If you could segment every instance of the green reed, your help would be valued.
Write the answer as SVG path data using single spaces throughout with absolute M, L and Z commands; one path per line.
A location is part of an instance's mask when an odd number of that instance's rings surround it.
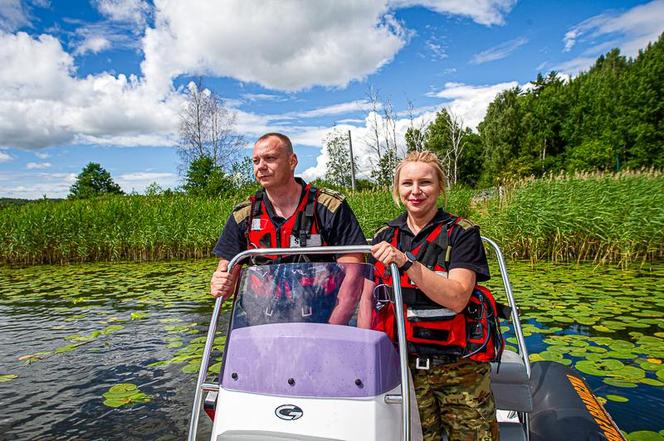
M 554 177 L 520 182 L 506 189 L 477 208 L 477 221 L 483 225 L 483 233 L 500 241 L 510 256 L 534 260 L 547 259 L 554 261 L 593 260 L 599 263 L 616 263 L 625 264 L 631 261 L 664 257 L 664 176 L 659 172 L 642 171 L 613 174 L 592 174 Z
M 482 234 L 495 239 L 509 257 L 536 260 L 546 259 L 556 261 L 592 260 L 602 263 L 626 263 L 637 260 L 650 260 L 664 257 L 664 176 L 658 172 L 626 172 L 618 174 L 595 174 L 522 181 L 496 190 L 480 192 L 458 187 L 449 192 L 446 205 L 449 211 L 463 215 L 481 225 Z M 44 201 L 0 209 L 0 263 L 16 264 L 62 263 L 88 261 L 153 260 L 208 257 L 233 207 L 244 195 L 228 199 L 198 198 L 175 194 L 166 196 L 118 196 L 84 200 Z M 399 214 L 402 209 L 394 204 L 388 190 L 350 193 L 347 198 L 368 238 L 385 222 Z

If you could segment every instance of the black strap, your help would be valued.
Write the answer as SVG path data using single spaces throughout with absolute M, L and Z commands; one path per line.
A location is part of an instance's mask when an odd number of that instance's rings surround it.
M 264 191 L 261 189 L 256 192 L 253 199 L 251 201 L 250 213 L 248 219 L 248 223 L 245 232 L 245 236 L 247 244 L 247 248 L 250 248 L 252 244 L 250 242 L 249 238 L 250 232 L 253 226 L 253 221 L 256 217 L 260 218 L 261 210 L 261 205 L 264 195 Z
M 435 267 L 436 263 L 441 266 L 447 271 L 449 264 L 449 236 L 448 238 L 450 222 L 442 225 L 441 230 L 435 239 L 431 242 L 425 240 L 417 254 L 417 261 L 432 270 Z M 401 241 L 401 230 L 398 228 L 394 228 L 396 229 L 398 249 L 403 250 L 404 248 L 403 244 Z
M 300 246 L 305 247 L 308 239 L 311 235 L 311 230 L 314 220 L 314 214 L 315 212 L 314 207 L 315 199 L 317 192 L 316 188 L 310 187 L 307 197 L 307 202 L 304 211 L 299 213 L 292 234 L 299 238 Z
M 263 200 L 264 196 L 264 191 L 261 189 L 262 190 L 258 190 L 255 194 L 254 201 L 252 202 L 251 213 L 252 217 L 255 217 L 260 216 L 261 212 L 261 204 Z

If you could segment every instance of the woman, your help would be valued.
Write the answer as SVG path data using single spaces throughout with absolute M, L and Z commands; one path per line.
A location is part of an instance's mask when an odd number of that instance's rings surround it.
M 444 173 L 435 154 L 427 151 L 410 153 L 396 168 L 392 191 L 395 202 L 405 205 L 406 212 L 379 230 L 373 240 L 372 253 L 379 276 L 392 263 L 396 263 L 401 272 L 405 308 L 407 312 L 406 326 L 410 364 L 425 441 L 439 441 L 444 430 L 450 440 L 498 440 L 498 429 L 495 414 L 495 404 L 490 387 L 490 363 L 468 359 L 462 343 L 455 336 L 455 327 L 465 326 L 464 311 L 469 302 L 476 283 L 489 279 L 488 266 L 478 227 L 437 207 L 438 197 L 444 193 Z M 375 322 L 380 313 L 374 317 L 373 328 L 389 330 Z

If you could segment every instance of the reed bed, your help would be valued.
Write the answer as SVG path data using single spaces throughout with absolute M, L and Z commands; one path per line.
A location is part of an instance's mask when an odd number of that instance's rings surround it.
M 527 258 L 533 261 L 544 259 L 555 261 L 594 261 L 598 263 L 612 263 L 625 264 L 639 260 L 653 260 L 664 256 L 664 177 L 660 171 L 629 171 L 616 174 L 579 174 L 572 176 L 558 176 L 519 182 L 505 189 L 495 197 L 488 199 L 482 209 L 476 209 L 477 219 L 483 227 L 483 234 L 497 238 L 512 257 Z
M 449 193 L 447 203 L 449 211 L 461 214 L 481 225 L 482 234 L 496 239 L 508 256 L 521 259 L 564 261 L 592 260 L 601 263 L 624 264 L 639 260 L 654 260 L 664 257 L 664 177 L 661 172 L 641 171 L 616 174 L 597 174 L 549 177 L 544 179 L 521 181 L 499 189 L 479 193 L 470 189 L 456 188 Z M 208 257 L 225 221 L 236 203 L 243 199 L 244 194 L 230 199 L 198 198 L 176 194 L 167 196 L 118 196 L 84 200 L 37 202 L 0 209 L 0 262 L 6 264 L 28 264 L 131 260 L 135 261 Z M 402 210 L 394 204 L 388 191 L 370 191 L 349 194 L 347 198 L 368 238 L 386 221 L 396 216 Z

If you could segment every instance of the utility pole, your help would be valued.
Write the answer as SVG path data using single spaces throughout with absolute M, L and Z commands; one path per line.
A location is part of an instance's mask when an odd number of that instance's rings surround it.
M 351 185 L 352 191 L 356 191 L 355 170 L 354 159 L 352 145 L 351 131 L 349 130 L 348 129 L 348 133 L 349 149 L 350 153 L 351 175 Z

